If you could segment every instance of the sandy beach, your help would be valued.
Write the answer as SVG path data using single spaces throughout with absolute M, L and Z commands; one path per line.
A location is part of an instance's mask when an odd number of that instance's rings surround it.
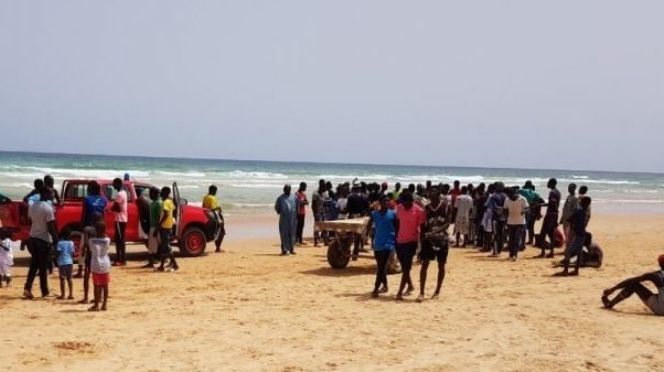
M 599 298 L 602 290 L 624 277 L 656 268 L 656 256 L 664 251 L 663 215 L 597 215 L 591 223 L 591 230 L 605 251 L 605 266 L 598 270 L 585 268 L 579 278 L 553 278 L 552 261 L 531 259 L 538 251 L 529 248 L 522 259 L 515 263 L 489 258 L 470 249 L 452 249 L 442 298 L 417 304 L 412 297 L 401 303 L 392 300 L 397 277 L 390 276 L 391 294 L 375 301 L 369 297 L 374 273 L 373 259 L 365 257 L 341 271 L 328 268 L 324 248 L 302 247 L 297 256 L 279 257 L 278 236 L 251 238 L 252 224 L 263 223 L 265 232 L 272 228 L 269 219 L 238 221 L 230 227 L 226 253 L 181 260 L 181 272 L 156 274 L 141 268 L 142 247 L 131 247 L 133 260 L 127 268 L 113 268 L 108 313 L 91 313 L 73 301 L 59 301 L 52 297 L 30 301 L 21 299 L 27 260 L 18 257 L 13 287 L 0 289 L 0 306 L 3 319 L 1 367 L 13 370 L 139 370 L 148 371 L 171 370 L 202 371 L 233 370 L 305 371 L 335 370 L 496 371 L 601 371 L 645 371 L 664 370 L 663 318 L 652 316 L 636 297 L 629 300 L 615 311 L 602 310 Z M 75 295 L 81 297 L 81 280 L 75 280 Z M 50 276 L 50 286 L 57 292 L 57 277 Z

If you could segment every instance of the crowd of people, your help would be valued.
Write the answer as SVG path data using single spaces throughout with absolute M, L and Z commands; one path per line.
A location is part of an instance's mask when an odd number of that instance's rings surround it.
M 310 207 L 315 221 L 331 221 L 367 217 L 369 229 L 366 234 L 357 234 L 353 243 L 352 260 L 370 242 L 377 265 L 372 297 L 389 292 L 387 273 L 389 259 L 395 255 L 401 265 L 401 277 L 395 297 L 399 301 L 416 291 L 411 275 L 414 258 L 420 263 L 418 303 L 424 300 L 428 269 L 431 261 L 437 261 L 438 273 L 433 299 L 440 297 L 450 246 L 465 248 L 473 246 L 497 259 L 507 247 L 509 261 L 515 261 L 528 244 L 541 250 L 537 258 L 554 258 L 554 247 L 564 247 L 564 258 L 553 265 L 562 268 L 555 276 L 577 276 L 581 267 L 601 267 L 604 253 L 588 230 L 592 201 L 586 186 L 568 185 L 568 194 L 560 211 L 562 197 L 557 188 L 557 180 L 552 178 L 547 183 L 548 193 L 545 200 L 538 194 L 533 183 L 527 180 L 523 186 L 506 186 L 501 182 L 463 186 L 456 180 L 452 186 L 440 183 L 411 184 L 403 190 L 398 182 L 391 191 L 387 183 L 346 182 L 335 187 L 330 181 L 320 180 L 309 201 L 306 183 L 302 182 L 293 195 L 290 185 L 285 185 L 275 204 L 278 215 L 282 255 L 296 254 L 295 247 L 305 245 L 303 237 L 307 211 Z M 125 236 L 128 196 L 121 178 L 113 180 L 114 198 L 110 201 L 102 195 L 99 183 L 90 180 L 83 200 L 81 219 L 82 235 L 78 271 L 74 276 L 75 248 L 70 229 L 56 230 L 56 205 L 61 202 L 51 176 L 34 181 L 34 189 L 24 197 L 30 223 L 29 238 L 25 245 L 32 255 L 23 294 L 26 299 L 33 299 L 32 286 L 38 276 L 42 297 L 49 296 L 48 276 L 57 268 L 60 281 L 60 299 L 74 299 L 73 277 L 83 278 L 83 304 L 89 304 L 89 281 L 93 283 L 93 302 L 90 311 L 107 311 L 111 267 L 127 265 Z M 144 267 L 159 271 L 176 271 L 180 268 L 170 245 L 175 207 L 169 187 L 152 187 L 139 203 L 147 210 L 145 225 L 149 261 Z M 658 258 L 661 270 L 628 279 L 605 291 L 602 296 L 604 307 L 611 308 L 635 293 L 655 314 L 664 315 L 664 254 Z M 0 287 L 10 284 L 13 260 L 11 232 L 0 227 Z M 212 184 L 203 200 L 203 207 L 213 211 L 222 229 L 215 241 L 216 251 L 220 253 L 225 233 L 221 206 L 217 199 L 218 188 Z M 110 202 L 114 224 L 115 259 L 112 263 L 109 252 L 111 242 L 103 214 Z M 314 246 L 328 245 L 333 237 L 314 228 Z M 660 292 L 652 293 L 643 283 L 652 282 Z M 535 234 L 535 223 L 542 219 L 540 234 Z M 611 294 L 619 290 L 619 294 L 610 299 Z
M 520 252 L 530 245 L 540 248 L 539 258 L 554 258 L 554 248 L 564 245 L 565 257 L 559 264 L 562 268 L 558 276 L 577 276 L 581 266 L 598 267 L 602 264 L 603 252 L 587 230 L 591 217 L 591 200 L 586 186 L 570 185 L 560 214 L 562 197 L 557 188 L 557 180 L 552 178 L 547 182 L 548 194 L 545 199 L 538 194 L 532 181 L 526 181 L 524 185 L 507 187 L 502 182 L 462 186 L 458 180 L 451 185 L 428 181 L 424 184 L 411 184 L 403 190 L 398 182 L 391 191 L 387 183 L 346 182 L 335 187 L 330 181 L 320 180 L 309 201 L 306 182 L 301 183 L 293 196 L 290 184 L 286 186 L 276 202 L 275 209 L 278 214 L 282 255 L 295 254 L 295 246 L 304 245 L 303 235 L 307 207 L 311 208 L 315 221 L 331 221 L 349 218 L 370 217 L 368 238 L 357 235 L 351 258 L 356 258 L 364 243 L 370 239 L 377 265 L 376 278 L 372 296 L 388 292 L 387 279 L 387 266 L 390 253 L 395 252 L 401 266 L 402 276 L 396 295 L 399 301 L 416 290 L 410 274 L 414 257 L 421 263 L 419 301 L 424 299 L 427 274 L 430 261 L 436 260 L 438 264 L 438 276 L 433 298 L 438 297 L 445 277 L 445 269 L 450 245 L 457 247 L 473 246 L 497 259 L 507 247 L 509 261 L 517 261 Z M 314 229 L 314 245 L 328 244 L 330 238 Z M 540 234 L 535 234 L 535 223 L 542 219 Z

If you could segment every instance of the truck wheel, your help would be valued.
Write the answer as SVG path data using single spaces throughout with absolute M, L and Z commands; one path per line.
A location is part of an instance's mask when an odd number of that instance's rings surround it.
M 185 256 L 200 256 L 205 250 L 207 242 L 206 236 L 203 230 L 199 228 L 195 227 L 188 227 L 185 231 L 180 239 L 179 244 L 181 254 Z
M 353 241 L 353 240 L 349 238 L 333 239 L 328 246 L 327 257 L 328 262 L 332 268 L 337 269 L 341 269 L 346 268 L 350 260 L 351 254 L 350 247 Z
M 397 258 L 395 251 L 393 250 L 390 254 L 387 267 L 387 273 L 391 275 L 401 273 L 401 269 L 400 264 Z

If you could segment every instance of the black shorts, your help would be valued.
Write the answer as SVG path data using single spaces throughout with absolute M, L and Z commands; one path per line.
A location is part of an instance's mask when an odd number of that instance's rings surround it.
M 421 250 L 419 254 L 419 258 L 424 261 L 425 260 L 431 261 L 435 259 L 440 263 L 446 263 L 448 258 L 449 250 L 449 245 L 446 243 L 442 243 L 434 245 L 428 242 L 423 242 Z

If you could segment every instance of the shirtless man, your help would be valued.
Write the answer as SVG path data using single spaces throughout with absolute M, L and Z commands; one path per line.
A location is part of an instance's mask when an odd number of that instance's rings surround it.
M 628 298 L 635 293 L 638 295 L 641 300 L 655 315 L 664 316 L 664 253 L 657 258 L 661 270 L 648 273 L 624 280 L 615 286 L 605 290 L 601 299 L 605 308 L 612 309 L 614 306 Z M 648 281 L 652 282 L 658 289 L 658 293 L 654 294 L 646 287 L 642 283 Z M 622 288 L 622 291 L 612 299 L 609 299 L 612 293 Z
M 432 186 L 429 192 L 430 204 L 425 207 L 426 219 L 426 224 L 423 232 L 422 247 L 419 256 L 421 260 L 420 283 L 420 293 L 416 301 L 421 303 L 424 299 L 427 274 L 430 261 L 437 260 L 438 264 L 438 271 L 437 284 L 432 299 L 438 299 L 445 276 L 445 267 L 449 251 L 449 244 L 448 229 L 450 224 L 451 214 L 450 206 L 446 198 L 440 199 L 441 189 L 437 186 Z

